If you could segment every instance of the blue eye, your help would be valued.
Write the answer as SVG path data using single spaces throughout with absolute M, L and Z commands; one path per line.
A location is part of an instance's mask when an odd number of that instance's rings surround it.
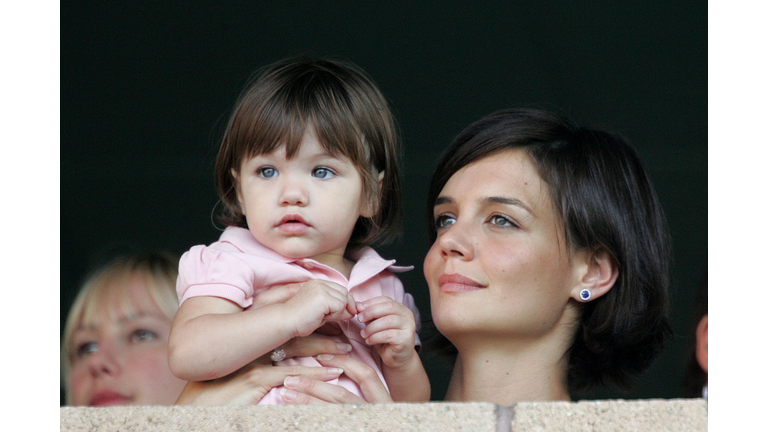
M 272 167 L 266 166 L 267 167 L 262 167 L 257 170 L 257 174 L 262 177 L 265 178 L 271 178 L 277 176 L 277 171 L 276 169 Z
M 453 216 L 442 214 L 443 215 L 438 215 L 435 219 L 435 227 L 438 229 L 446 227 L 452 225 L 456 222 L 456 220 Z
M 149 341 L 157 339 L 158 337 L 157 333 L 149 330 L 142 329 L 138 329 L 130 333 L 129 339 L 132 343 L 136 343 Z
M 327 179 L 333 177 L 335 174 L 335 172 L 329 168 L 325 167 L 318 167 L 313 170 L 312 175 L 317 178 L 322 179 Z
M 98 345 L 94 342 L 85 342 L 87 343 L 82 343 L 77 346 L 75 352 L 75 356 L 79 358 L 84 357 L 90 354 L 92 354 L 98 351 Z

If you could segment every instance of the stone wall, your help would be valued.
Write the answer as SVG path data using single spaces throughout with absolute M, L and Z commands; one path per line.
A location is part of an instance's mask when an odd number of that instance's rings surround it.
M 511 407 L 503 407 L 489 403 L 448 403 L 345 405 L 276 406 L 198 407 L 183 406 L 161 407 L 134 406 L 101 408 L 60 407 L 60 432 L 103 431 L 253 431 L 257 432 L 310 431 L 368 432 L 389 431 L 494 432 L 585 431 L 597 432 L 630 431 L 654 432 L 659 431 L 707 431 L 707 405 L 703 399 L 676 399 L 672 400 L 614 400 L 569 402 L 538 402 L 520 403 Z

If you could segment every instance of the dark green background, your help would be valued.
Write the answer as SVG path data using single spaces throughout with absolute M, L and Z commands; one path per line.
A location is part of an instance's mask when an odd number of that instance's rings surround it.
M 214 242 L 219 235 L 210 218 L 217 199 L 212 180 L 213 162 L 223 123 L 249 75 L 261 66 L 289 55 L 310 54 L 347 58 L 367 70 L 391 102 L 402 132 L 405 152 L 405 220 L 403 241 L 380 249 L 383 255 L 417 268 L 401 278 L 427 318 L 430 306 L 421 267 L 427 248 L 424 203 L 429 179 L 440 150 L 466 125 L 495 110 L 521 104 L 535 104 L 567 113 L 580 122 L 618 130 L 635 144 L 650 171 L 669 220 L 675 250 L 673 312 L 676 338 L 630 393 L 609 389 L 577 396 L 611 398 L 678 398 L 689 336 L 692 302 L 707 259 L 707 2 L 534 2 L 362 2 L 197 2 L 175 6 L 162 2 L 105 2 L 83 1 L 61 4 L 61 324 L 87 269 L 112 252 L 126 248 L 163 248 L 180 254 L 194 244 Z M 442 399 L 451 365 L 429 356 L 424 360 L 433 385 L 433 399 Z

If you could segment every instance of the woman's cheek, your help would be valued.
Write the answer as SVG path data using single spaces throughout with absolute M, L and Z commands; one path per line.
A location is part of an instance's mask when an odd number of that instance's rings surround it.
M 72 397 L 72 400 L 68 402 L 72 405 L 78 406 L 87 404 L 90 395 L 89 391 L 88 380 L 89 373 L 84 367 L 74 367 L 70 372 L 69 381 L 69 385 Z

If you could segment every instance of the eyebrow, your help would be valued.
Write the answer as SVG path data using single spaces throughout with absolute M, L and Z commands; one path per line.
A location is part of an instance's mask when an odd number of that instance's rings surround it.
M 153 313 L 140 312 L 128 315 L 118 320 L 119 323 L 123 323 L 130 322 L 145 318 L 168 319 L 164 315 Z
M 122 325 L 145 318 L 154 318 L 160 320 L 167 320 L 168 318 L 164 315 L 152 313 L 141 312 L 132 314 L 119 318 L 117 321 L 118 324 Z M 98 325 L 91 324 L 91 325 L 80 326 L 73 331 L 73 333 L 81 331 L 93 331 L 98 328 Z
M 519 207 L 526 211 L 532 215 L 536 215 L 531 208 L 519 199 L 502 196 L 490 196 L 482 199 L 480 201 L 483 205 L 492 204 L 501 204 L 514 206 Z M 451 204 L 455 202 L 451 197 L 441 196 L 435 200 L 435 206 L 446 204 Z

